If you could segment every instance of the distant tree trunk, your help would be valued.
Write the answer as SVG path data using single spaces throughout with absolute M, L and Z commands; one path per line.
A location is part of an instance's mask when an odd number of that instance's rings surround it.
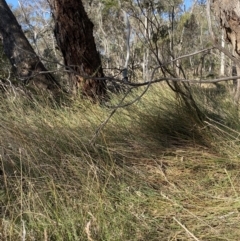
M 62 52 L 66 66 L 68 66 L 75 71 L 69 73 L 71 88 L 75 91 L 79 83 L 83 93 L 83 94 L 94 99 L 104 98 L 106 94 L 106 80 L 95 80 L 94 77 L 103 78 L 104 76 L 99 53 L 97 51 L 93 35 L 93 24 L 88 17 L 86 13 L 81 0 L 49 0 L 50 5 L 52 10 L 52 14 L 55 22 L 55 35 L 58 45 Z M 86 76 L 94 78 L 85 78 L 84 77 Z
M 225 74 L 225 55 L 222 51 L 220 54 L 221 63 L 220 61 L 220 76 L 224 76 Z M 223 49 L 225 46 L 225 41 L 224 37 L 225 39 L 224 33 L 224 29 L 222 29 L 221 40 L 221 45 Z
M 147 43 L 148 43 L 150 38 L 149 19 L 150 13 L 150 9 L 147 5 L 146 7 L 144 17 L 144 37 L 145 41 L 143 53 L 143 64 L 142 62 L 143 70 L 143 81 L 145 82 L 149 81 L 149 47 Z M 144 12 L 144 9 L 143 10 Z
M 240 24 L 239 25 L 240 19 L 240 7 L 239 0 L 212 0 L 211 5 L 211 7 L 214 13 L 218 19 L 221 26 L 225 31 L 227 40 L 232 44 L 233 49 L 235 57 L 239 60 L 238 62 L 237 69 L 237 74 L 240 75 Z M 235 89 L 235 94 L 234 98 L 236 102 L 238 102 L 240 97 L 240 80 L 237 80 L 235 84 L 236 88 Z
M 44 89 L 48 89 L 52 90 L 59 89 L 60 86 L 50 73 L 41 74 L 38 72 L 47 71 L 25 36 L 21 28 L 12 12 L 7 4 L 4 0 L 0 0 L 0 34 L 2 34 L 4 51 L 9 60 L 13 67 L 19 79 L 24 82 L 28 81 L 32 79 L 33 84 L 39 88 Z

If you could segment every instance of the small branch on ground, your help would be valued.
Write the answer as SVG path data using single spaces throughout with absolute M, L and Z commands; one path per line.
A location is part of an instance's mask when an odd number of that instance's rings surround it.
M 177 222 L 186 232 L 188 234 L 195 240 L 197 241 L 201 241 L 191 232 L 179 221 L 174 217 L 173 216 L 173 220 Z

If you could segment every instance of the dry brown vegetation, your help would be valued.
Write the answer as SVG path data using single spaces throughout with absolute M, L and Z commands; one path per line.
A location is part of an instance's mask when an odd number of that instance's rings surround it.
M 99 125 L 109 117 L 111 109 L 90 104 L 86 101 L 74 102 L 74 106 L 54 106 L 49 100 L 33 101 L 23 98 L 1 97 L 0 146 L 1 173 L 0 200 L 1 204 L 0 217 L 0 240 L 65 240 L 109 240 L 137 240 L 237 240 L 240 235 L 239 225 L 240 217 L 240 171 L 239 132 L 240 128 L 237 108 L 231 102 L 225 92 L 213 96 L 212 91 L 210 96 L 199 89 L 195 91 L 195 97 L 200 108 L 206 115 L 205 122 L 199 123 L 194 115 L 163 85 L 156 85 L 137 103 L 126 108 L 118 109 L 96 138 L 92 139 Z M 138 93 L 134 91 L 128 99 L 135 98 Z M 118 102 L 116 97 L 113 101 Z

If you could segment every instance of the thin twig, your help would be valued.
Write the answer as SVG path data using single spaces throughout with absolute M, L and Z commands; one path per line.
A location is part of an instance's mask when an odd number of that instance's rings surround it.
M 196 55 L 203 52 L 208 52 L 216 47 L 209 47 L 211 48 L 206 48 L 195 52 L 180 56 L 165 63 L 162 63 L 161 66 L 156 67 L 159 68 L 172 63 L 173 62 L 177 61 L 177 60 L 185 58 Z M 51 63 L 57 64 L 64 68 L 65 68 L 64 72 L 72 72 L 78 74 L 79 74 L 78 72 L 74 70 L 74 67 L 77 67 L 77 65 L 73 65 L 69 66 L 63 64 L 58 61 L 55 61 L 47 59 L 39 55 L 37 56 L 42 60 L 46 62 Z M 58 72 L 59 70 L 58 68 L 57 70 L 49 71 L 42 71 L 38 73 L 40 74 L 55 72 Z M 85 76 L 80 76 L 86 79 L 88 78 L 92 78 L 93 77 Z M 111 78 L 110 76 L 109 78 Z M 98 79 L 97 77 L 96 79 Z
M 127 83 L 123 83 L 121 80 L 113 79 L 113 81 L 120 82 L 126 85 L 128 85 L 134 87 L 139 87 L 155 83 L 158 83 L 164 81 L 182 82 L 187 83 L 193 84 L 197 84 L 210 83 L 208 84 L 214 83 L 212 84 L 217 83 L 225 81 L 239 79 L 240 77 L 240 76 L 229 76 L 231 77 L 216 78 L 218 79 L 208 80 L 203 80 L 185 79 L 169 77 L 162 77 L 154 80 L 146 81 L 148 82 L 136 83 L 130 83 L 132 82 Z
M 194 240 L 199 241 L 201 241 L 192 233 L 179 221 L 174 217 L 172 218 L 187 232 Z
M 90 142 L 90 143 L 92 146 L 95 141 L 101 130 L 105 127 L 108 122 L 118 109 L 122 107 L 121 104 L 122 104 L 124 100 L 130 92 L 130 91 L 129 89 L 125 95 L 124 95 L 122 99 L 116 107 L 114 107 L 114 108 L 111 112 L 109 116 L 101 123 L 95 132 L 95 133 L 91 139 Z
M 113 107 L 114 108 L 112 112 L 110 114 L 108 118 L 103 122 L 101 124 L 96 131 L 93 137 L 90 141 L 90 144 L 94 144 L 93 143 L 102 129 L 104 128 L 110 119 L 119 108 L 121 108 L 125 107 L 129 105 L 131 105 L 140 99 L 147 91 L 152 83 L 152 81 L 151 80 L 153 80 L 156 70 L 157 72 L 158 67 L 156 67 L 153 71 L 151 75 L 151 79 L 150 81 L 148 82 L 147 86 L 143 92 L 135 99 L 132 102 L 122 105 L 123 102 L 127 96 L 131 91 L 131 89 L 128 90 L 125 94 L 122 99 L 117 106 Z

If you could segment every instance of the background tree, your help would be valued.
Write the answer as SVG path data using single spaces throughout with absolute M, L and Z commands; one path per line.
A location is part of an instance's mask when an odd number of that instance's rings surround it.
M 60 67 L 58 62 L 62 63 L 62 57 L 60 51 L 57 51 L 56 41 L 54 36 L 53 29 L 53 23 L 52 19 L 50 15 L 50 8 L 48 2 L 45 0 L 36 0 L 32 1 L 28 0 L 21 0 L 18 7 L 13 9 L 12 10 L 22 28 L 25 35 L 31 44 L 33 48 L 36 53 L 40 57 L 46 68 L 50 70 L 56 69 Z
M 204 0 L 199 4 L 196 0 L 193 7 L 186 11 L 181 0 L 176 0 L 167 2 L 137 1 L 115 1 L 105 0 L 100 2 L 96 0 L 79 2 L 74 0 L 51 0 L 50 5 L 44 0 L 37 0 L 33 2 L 22 0 L 23 2 L 14 12 L 22 26 L 24 32 L 36 54 L 51 71 L 66 71 L 59 62 L 67 66 L 69 78 L 65 78 L 75 92 L 80 83 L 84 94 L 94 98 L 98 95 L 101 99 L 106 93 L 106 82 L 104 78 L 104 74 L 110 77 L 116 77 L 123 70 L 126 57 L 126 29 L 123 12 L 127 13 L 131 25 L 129 73 L 131 82 L 147 81 L 154 69 L 158 68 L 154 77 L 189 78 L 196 78 L 200 79 L 217 76 L 220 68 L 220 55 L 216 49 L 180 59 L 184 55 L 203 49 L 207 49 L 210 45 L 209 36 L 206 19 L 202 16 L 206 8 Z M 183 94 L 190 95 L 189 85 L 168 81 L 169 86 L 177 92 L 182 90 Z M 53 37 L 53 25 L 55 30 L 56 41 Z M 53 19 L 49 14 L 51 5 Z M 96 81 L 95 77 L 102 78 Z M 59 52 L 56 47 L 56 42 L 58 46 Z M 229 64 L 226 60 L 224 65 Z M 95 26 L 94 30 L 92 22 Z

